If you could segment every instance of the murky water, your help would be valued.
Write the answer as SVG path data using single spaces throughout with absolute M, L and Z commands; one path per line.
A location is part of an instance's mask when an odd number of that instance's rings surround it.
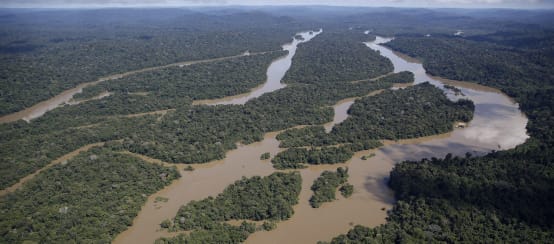
M 292 59 L 295 55 L 298 44 L 307 42 L 322 32 L 322 30 L 315 32 L 309 31 L 296 34 L 302 36 L 302 39 L 293 38 L 292 42 L 282 46 L 283 50 L 288 51 L 288 54 L 272 62 L 267 70 L 267 79 L 265 83 L 248 93 L 218 99 L 198 100 L 193 102 L 193 104 L 217 105 L 220 104 L 244 104 L 251 99 L 256 98 L 266 93 L 272 92 L 286 87 L 286 84 L 281 83 L 281 80 L 289 69 L 292 63 Z
M 411 159 L 417 160 L 426 157 L 440 157 L 450 152 L 459 155 L 471 152 L 482 154 L 494 150 L 511 148 L 525 141 L 527 137 L 525 127 L 527 120 L 512 100 L 497 90 L 469 83 L 450 81 L 428 76 L 420 63 L 412 59 L 406 59 L 378 44 L 388 39 L 378 38 L 375 42 L 367 43 L 368 47 L 378 50 L 393 62 L 396 72 L 407 70 L 416 73 L 416 83 L 429 81 L 442 89 L 445 82 L 460 88 L 465 98 L 473 100 L 476 106 L 474 119 L 464 128 L 458 128 L 449 133 L 417 139 L 384 142 L 385 146 L 379 149 L 359 152 L 345 164 L 313 166 L 300 170 L 303 180 L 299 204 L 294 207 L 295 213 L 290 220 L 278 222 L 276 230 L 256 232 L 248 238 L 247 243 L 314 243 L 320 240 L 329 240 L 336 235 L 347 232 L 353 225 L 375 226 L 385 223 L 386 211 L 391 208 L 394 202 L 393 193 L 386 185 L 386 179 L 396 162 Z M 275 171 L 268 160 L 260 160 L 260 155 L 268 151 L 273 156 L 282 149 L 278 148 L 279 143 L 275 138 L 277 132 L 266 134 L 263 141 L 240 147 L 227 153 L 226 159 L 199 165 L 194 165 L 195 171 L 183 173 L 183 177 L 149 198 L 131 227 L 116 238 L 115 243 L 151 243 L 159 237 L 176 235 L 159 230 L 159 224 L 165 219 L 172 219 L 176 214 L 180 206 L 192 200 L 198 200 L 221 193 L 225 187 L 244 176 L 268 175 Z M 354 187 L 354 194 L 349 198 L 345 199 L 337 193 L 338 200 L 324 204 L 318 209 L 311 208 L 308 201 L 312 193 L 309 187 L 323 170 L 332 170 L 344 166 L 349 167 L 349 181 Z M 335 117 L 331 123 L 325 124 L 326 131 L 346 119 L 348 107 L 354 102 L 353 98 L 339 101 L 334 107 Z M 154 202 L 157 196 L 170 198 L 168 202 Z M 446 90 L 450 99 L 459 99 L 450 91 Z M 376 155 L 366 160 L 360 158 L 371 153 Z M 186 166 L 178 165 L 181 170 Z
M 518 104 L 497 89 L 465 82 L 453 81 L 430 76 L 426 73 L 421 63 L 414 59 L 402 56 L 379 44 L 392 40 L 388 38 L 377 37 L 376 41 L 365 44 L 369 47 L 378 51 L 394 63 L 394 72 L 409 71 L 415 73 L 415 83 L 428 82 L 446 91 L 449 98 L 453 100 L 460 98 L 471 99 L 475 104 L 475 111 L 473 119 L 466 128 L 454 130 L 448 138 L 421 143 L 414 145 L 396 145 L 381 149 L 387 151 L 389 155 L 396 155 L 393 160 L 414 159 L 433 156 L 440 157 L 449 152 L 460 154 L 467 152 L 483 153 L 495 150 L 512 148 L 524 142 L 528 137 L 526 130 L 527 118 L 519 109 Z M 457 96 L 451 91 L 444 88 L 444 84 L 452 85 L 460 89 L 465 96 Z
M 295 212 L 291 219 L 278 223 L 277 228 L 269 232 L 263 231 L 254 233 L 247 239 L 246 243 L 316 243 L 317 241 L 328 240 L 335 236 L 346 232 L 354 225 L 359 224 L 367 226 L 375 226 L 385 222 L 386 210 L 391 209 L 394 199 L 392 191 L 387 187 L 385 179 L 395 163 L 380 151 L 364 151 L 356 153 L 354 157 L 345 164 L 314 166 L 300 171 L 303 179 L 299 204 L 294 207 Z M 348 198 L 344 198 L 337 192 L 337 200 L 329 203 L 325 203 L 319 208 L 312 208 L 309 204 L 309 199 L 313 193 L 310 188 L 316 178 L 325 170 L 334 170 L 338 167 L 345 167 L 349 167 L 349 183 L 354 186 L 354 194 Z M 360 159 L 363 155 L 367 155 L 371 152 L 375 152 L 377 155 L 367 160 Z
M 334 116 L 332 121 L 328 123 L 324 124 L 325 131 L 328 133 L 331 131 L 334 126 L 341 123 L 348 118 L 348 110 L 350 107 L 354 102 L 356 98 L 348 98 L 340 101 L 333 107 L 334 111 Z
M 263 141 L 243 146 L 239 146 L 239 148 L 228 152 L 225 159 L 214 161 L 206 164 L 192 165 L 196 169 L 190 172 L 184 171 L 185 165 L 178 165 L 182 177 L 160 191 L 149 197 L 145 206 L 143 206 L 137 217 L 134 219 L 133 224 L 129 229 L 117 236 L 113 243 L 152 243 L 160 237 L 174 235 L 160 230 L 159 224 L 166 219 L 173 219 L 181 206 L 192 200 L 200 200 L 209 196 L 215 196 L 223 191 L 223 189 L 234 182 L 244 176 L 249 177 L 257 175 L 264 176 L 271 174 L 274 171 L 269 160 L 260 160 L 261 153 L 270 152 L 271 156 L 282 150 L 278 148 L 279 142 L 275 139 L 276 133 L 268 133 Z M 155 199 L 160 196 L 168 198 L 168 202 L 160 202 L 156 203 Z

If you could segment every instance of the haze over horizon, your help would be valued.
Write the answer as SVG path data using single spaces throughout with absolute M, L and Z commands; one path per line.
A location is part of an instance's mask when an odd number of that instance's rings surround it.
M 1 0 L 0 7 L 5 8 L 76 8 L 85 7 L 83 8 L 111 7 L 152 7 L 205 6 L 219 7 L 243 5 L 246 6 L 266 6 L 310 5 L 345 6 L 384 7 L 410 7 L 433 8 L 504 8 L 527 9 L 554 9 L 554 0 L 417 0 L 413 1 L 403 0 L 325 0 L 321 1 L 313 0 L 283 0 L 279 1 L 273 0 L 160 0 L 162 1 L 154 0 Z

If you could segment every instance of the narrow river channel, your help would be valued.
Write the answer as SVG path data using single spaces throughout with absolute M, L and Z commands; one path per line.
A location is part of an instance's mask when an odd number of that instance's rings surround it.
M 282 46 L 282 50 L 288 51 L 288 54 L 272 62 L 267 69 L 267 79 L 265 83 L 254 89 L 250 92 L 233 96 L 226 97 L 219 99 L 198 100 L 193 102 L 193 104 L 217 105 L 222 104 L 244 104 L 250 100 L 258 97 L 266 93 L 272 92 L 286 87 L 286 84 L 280 82 L 292 64 L 292 59 L 296 52 L 298 45 L 309 41 L 323 31 L 321 29 L 318 31 L 309 31 L 298 33 L 296 34 L 302 37 L 301 39 L 293 38 L 293 41 Z
M 428 81 L 442 89 L 444 84 L 450 84 L 460 89 L 465 96 L 457 96 L 445 89 L 451 99 L 465 98 L 473 100 L 476 105 L 474 119 L 463 128 L 457 128 L 449 133 L 417 139 L 394 141 L 386 141 L 385 146 L 378 149 L 359 152 L 350 160 L 344 164 L 315 166 L 300 170 L 303 180 L 299 203 L 294 208 L 295 213 L 290 220 L 278 222 L 276 230 L 256 232 L 248 238 L 247 243 L 315 243 L 321 240 L 329 240 L 336 235 L 347 232 L 353 225 L 375 226 L 385 223 L 386 211 L 391 208 L 394 201 L 393 194 L 386 185 L 386 180 L 395 163 L 404 160 L 418 160 L 425 157 L 441 157 L 450 152 L 456 155 L 462 155 L 468 152 L 483 154 L 492 150 L 513 148 L 527 139 L 525 127 L 527 120 L 514 101 L 498 90 L 469 83 L 445 80 L 427 75 L 421 63 L 395 53 L 379 44 L 391 40 L 379 37 L 373 42 L 365 43 L 368 47 L 378 51 L 393 62 L 396 72 L 407 70 L 416 74 L 416 83 Z M 180 206 L 192 200 L 198 200 L 219 194 L 228 185 L 244 176 L 268 175 L 275 171 L 268 160 L 260 160 L 260 155 L 265 152 L 270 152 L 272 156 L 283 149 L 278 148 L 279 143 L 275 138 L 277 132 L 267 133 L 261 142 L 241 146 L 237 149 L 228 152 L 226 159 L 195 166 L 195 171 L 183 173 L 183 176 L 164 189 L 150 196 L 130 228 L 115 239 L 114 243 L 153 243 L 158 237 L 175 235 L 159 230 L 159 224 L 165 219 L 173 219 Z M 318 209 L 310 208 L 308 200 L 311 195 L 310 186 L 323 170 L 332 170 L 344 166 L 349 167 L 349 181 L 354 187 L 354 194 L 346 199 L 337 194 L 338 200 L 324 204 Z M 334 107 L 336 115 L 332 122 L 325 125 L 327 130 L 346 119 L 348 107 L 353 103 L 353 99 L 338 101 Z M 156 202 L 155 198 L 160 196 L 169 198 L 168 202 Z M 375 153 L 374 157 L 364 160 L 360 158 L 371 153 Z M 247 100 L 235 100 L 238 105 Z M 234 98 L 224 103 L 230 103 Z M 181 170 L 185 167 L 180 165 Z

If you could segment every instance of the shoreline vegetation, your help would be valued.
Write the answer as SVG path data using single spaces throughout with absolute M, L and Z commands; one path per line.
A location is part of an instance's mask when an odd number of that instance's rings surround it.
M 391 172 L 388 184 L 395 192 L 398 202 L 388 214 L 387 223 L 373 228 L 357 226 L 346 233 L 333 238 L 331 243 L 389 242 L 527 242 L 547 242 L 554 237 L 552 217 L 554 212 L 549 203 L 554 198 L 552 170 L 551 160 L 554 156 L 552 131 L 553 85 L 550 79 L 553 70 L 548 68 L 554 60 L 545 56 L 545 49 L 552 53 L 552 48 L 536 42 L 523 42 L 524 35 L 520 30 L 509 33 L 499 32 L 463 38 L 456 38 L 445 36 L 426 38 L 408 36 L 396 38 L 385 45 L 395 50 L 423 60 L 423 65 L 430 74 L 444 77 L 448 79 L 472 81 L 487 86 L 498 88 L 515 99 L 528 117 L 527 131 L 531 138 L 517 148 L 492 153 L 479 157 L 474 157 L 469 153 L 464 157 L 448 155 L 442 159 L 435 158 L 401 162 Z M 541 36 L 537 31 L 531 39 L 552 42 L 552 37 Z
M 327 202 L 331 202 L 336 199 L 336 193 L 338 189 L 343 197 L 347 197 L 351 195 L 353 191 L 353 186 L 347 183 L 348 177 L 348 168 L 339 167 L 335 172 L 330 171 L 326 171 L 322 172 L 320 176 L 314 182 L 310 189 L 313 191 L 313 194 L 309 201 L 312 208 L 319 208 L 323 203 Z
M 473 117 L 474 105 L 472 101 L 460 99 L 456 102 L 450 101 L 441 90 L 428 83 L 424 83 L 398 90 L 388 90 L 374 96 L 364 97 L 355 101 L 348 111 L 349 117 L 340 124 L 334 126 L 330 133 L 326 133 L 323 126 L 311 126 L 287 130 L 277 135 L 281 147 L 288 147 L 285 151 L 279 153 L 271 160 L 276 169 L 296 168 L 303 168 L 308 164 L 327 164 L 344 163 L 352 157 L 354 152 L 376 148 L 382 146 L 381 140 L 394 140 L 415 138 L 440 134 L 452 131 L 456 122 L 469 122 Z M 308 149 L 298 147 L 313 147 Z
M 285 220 L 291 217 L 294 212 L 292 207 L 298 203 L 302 179 L 298 172 L 287 173 L 277 172 L 265 177 L 256 176 L 239 180 L 229 186 L 221 193 L 215 197 L 211 197 L 198 201 L 192 201 L 181 207 L 173 221 L 167 220 L 159 224 L 164 228 L 174 231 L 191 231 L 188 235 L 180 234 L 176 237 L 159 239 L 155 242 L 159 244 L 166 243 L 237 243 L 245 241 L 248 235 L 260 229 L 271 229 L 275 222 Z M 233 226 L 224 222 L 231 220 L 242 220 L 240 226 Z M 258 228 L 255 223 L 248 222 L 244 220 L 259 221 L 266 221 Z
M 261 163 L 272 163 L 275 169 L 301 169 L 311 165 L 345 163 L 357 152 L 380 147 L 383 140 L 396 140 L 440 134 L 454 130 L 454 123 L 472 121 L 475 105 L 469 100 L 450 101 L 441 90 L 427 83 L 391 90 L 394 84 L 414 82 L 414 73 L 395 72 L 391 61 L 362 44 L 375 38 L 373 34 L 397 36 L 385 46 L 422 60 L 430 74 L 456 80 L 466 80 L 497 88 L 514 98 L 528 117 L 527 131 L 531 138 L 515 148 L 478 157 L 467 155 L 399 162 L 390 174 L 388 184 L 394 191 L 397 200 L 385 224 L 375 227 L 356 226 L 349 232 L 332 239 L 331 243 L 358 242 L 547 242 L 553 239 L 554 212 L 551 206 L 554 183 L 552 175 L 554 113 L 553 58 L 552 31 L 540 24 L 543 19 L 514 11 L 507 20 L 504 12 L 484 14 L 498 17 L 493 22 L 481 13 L 434 10 L 374 10 L 370 9 L 327 15 L 316 9 L 307 11 L 302 18 L 283 9 L 264 8 L 255 11 L 227 10 L 148 9 L 23 11 L 0 9 L 5 36 L 0 39 L 0 62 L 4 71 L 0 79 L 0 115 L 6 115 L 37 103 L 81 83 L 112 74 L 188 60 L 208 59 L 246 53 L 253 54 L 216 62 L 186 65 L 135 74 L 87 88 L 74 99 L 92 98 L 105 91 L 110 92 L 108 96 L 54 109 L 28 123 L 21 120 L 0 125 L 0 189 L 6 189 L 34 172 L 39 172 L 19 189 L 0 197 L 0 242 L 110 242 L 131 224 L 147 198 L 181 176 L 176 168 L 144 161 L 137 154 L 172 164 L 198 164 L 221 159 L 238 145 L 261 141 L 267 132 L 283 131 L 276 137 L 284 151 L 257 156 Z M 299 172 L 287 170 L 264 177 L 256 176 L 236 181 L 218 195 L 183 205 L 174 218 L 157 224 L 165 229 L 181 233 L 175 237 L 158 239 L 155 243 L 243 243 L 253 232 L 274 229 L 277 222 L 289 219 L 298 203 L 302 180 Z M 286 87 L 250 100 L 243 105 L 192 105 L 194 99 L 218 98 L 245 92 L 265 81 L 267 65 L 285 53 L 279 48 L 291 40 L 299 30 L 313 30 L 323 27 L 324 32 L 298 47 L 291 66 L 282 79 Z M 313 207 L 335 199 L 337 191 L 347 198 L 356 190 L 347 182 L 348 168 L 339 167 L 336 172 L 326 170 L 313 184 Z M 346 98 L 357 98 L 349 109 L 347 119 L 326 132 L 323 125 L 333 120 L 333 105 Z M 105 142 L 60 163 L 55 160 L 84 146 Z M 189 165 L 184 176 L 203 170 Z M 461 36 L 451 36 L 461 26 L 468 26 Z M 161 204 L 174 198 L 157 198 Z

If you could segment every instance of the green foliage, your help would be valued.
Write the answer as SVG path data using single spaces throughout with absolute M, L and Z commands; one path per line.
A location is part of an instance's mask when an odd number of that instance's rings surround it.
M 263 225 L 262 223 L 262 228 L 266 231 L 270 231 L 276 228 L 276 223 L 273 221 L 264 221 Z
M 551 232 L 544 232 L 539 229 L 525 224 L 514 219 L 501 218 L 497 213 L 470 206 L 461 206 L 437 199 L 414 199 L 405 201 L 399 201 L 389 213 L 387 224 L 372 228 L 357 225 L 345 235 L 339 235 L 330 242 L 334 244 L 343 243 L 457 243 L 463 242 L 474 243 L 523 243 L 531 240 L 541 243 L 548 242 L 554 237 Z
M 298 128 L 293 128 L 280 133 L 275 138 L 280 141 L 279 147 L 285 148 L 307 146 L 313 146 L 334 145 L 340 143 L 334 138 L 333 138 L 326 133 L 324 127 L 320 125 L 316 126 L 309 126 Z
M 322 164 L 330 164 L 343 163 L 350 159 L 354 154 L 350 147 L 344 146 L 334 147 L 313 148 L 309 149 L 303 148 L 291 148 L 277 154 L 272 160 L 273 166 L 277 169 L 294 169 L 305 168 L 307 164 L 315 165 Z
M 469 157 L 461 158 L 448 155 L 443 159 L 435 158 L 397 164 L 391 174 L 389 183 L 399 200 L 389 215 L 387 223 L 375 228 L 357 226 L 346 234 L 335 237 L 331 243 L 358 243 L 423 242 L 514 243 L 531 242 L 542 243 L 549 242 L 554 238 L 552 221 L 554 214 L 551 206 L 554 181 L 552 164 L 554 139 L 553 128 L 554 91 L 552 84 L 551 58 L 544 55 L 552 51 L 551 38 L 544 38 L 540 32 L 529 30 L 522 33 L 497 33 L 465 39 L 440 37 L 434 38 L 401 37 L 388 44 L 392 48 L 423 59 L 425 68 L 431 73 L 452 79 L 470 80 L 498 88 L 515 97 L 529 118 L 527 129 L 532 138 L 514 149 L 501 152 L 494 152 L 482 157 Z M 535 39 L 542 40 L 537 42 L 528 42 Z
M 115 80 L 106 81 L 85 89 L 77 97 L 89 98 L 94 96 L 101 91 L 107 91 L 118 94 L 137 93 L 146 93 L 150 96 L 161 97 L 165 99 L 173 99 L 177 98 L 188 97 L 194 100 L 219 98 L 247 92 L 251 89 L 265 82 L 266 78 L 266 70 L 270 63 L 275 59 L 286 54 L 285 51 L 277 51 L 264 54 L 260 54 L 240 57 L 228 60 L 217 61 L 165 68 L 158 70 L 143 72 Z
M 241 243 L 245 241 L 251 233 L 255 231 L 253 225 L 243 222 L 239 227 L 226 224 L 222 224 L 214 225 L 212 229 L 206 230 L 197 230 L 193 231 L 188 235 L 180 234 L 175 237 L 171 238 L 161 238 L 155 241 L 156 244 L 179 244 L 190 243 L 194 244 L 217 243 Z
M 368 154 L 370 155 L 365 155 L 361 157 L 362 160 L 366 160 L 375 156 L 377 154 L 373 153 Z
M 35 11 L 25 12 L 9 11 L 5 13 L 11 20 L 0 23 L 4 35 L 0 43 L 0 61 L 4 75 L 0 79 L 0 90 L 4 92 L 0 98 L 0 115 L 18 111 L 54 96 L 81 83 L 93 81 L 104 76 L 150 67 L 191 60 L 197 60 L 237 55 L 248 50 L 252 52 L 279 50 L 282 44 L 288 42 L 293 34 L 299 29 L 311 28 L 289 18 L 274 17 L 265 13 L 250 14 L 246 13 L 223 15 L 202 14 L 182 9 L 117 9 L 119 10 Z
M 322 124 L 332 119 L 332 108 L 326 107 L 344 98 L 364 95 L 372 91 L 391 87 L 390 83 L 374 81 L 367 81 L 354 84 L 306 85 L 296 84 L 252 100 L 243 106 L 190 106 L 191 101 L 190 97 L 175 97 L 154 92 L 143 95 L 132 93 L 116 93 L 109 97 L 72 106 L 66 106 L 52 111 L 30 123 L 18 122 L 0 125 L 1 142 L 0 165 L 6 165 L 0 169 L 5 176 L 0 181 L 1 188 L 9 186 L 24 176 L 42 167 L 56 158 L 87 144 L 102 141 L 123 140 L 121 150 L 127 150 L 168 162 L 181 163 L 201 163 L 223 158 L 226 151 L 236 148 L 236 142 L 249 143 L 261 140 L 264 133 L 283 129 L 298 125 L 307 125 Z M 158 120 L 159 115 L 146 116 L 133 118 L 118 118 L 113 116 L 132 114 L 167 109 L 174 109 Z M 219 91 L 202 91 L 206 94 L 214 94 Z M 374 51 L 366 54 L 379 57 Z M 174 92 L 187 92 L 180 88 Z M 172 86 L 165 81 L 164 86 Z M 264 36 L 265 30 L 258 33 Z M 189 74 L 193 78 L 199 75 Z M 247 75 L 243 72 L 236 75 Z M 242 66 L 241 60 L 237 65 Z M 294 62 L 293 66 L 300 65 Z M 112 81 L 116 84 L 120 81 Z
M 275 173 L 264 178 L 257 176 L 250 178 L 244 178 L 227 187 L 224 191 L 215 198 L 209 197 L 200 201 L 192 201 L 180 209 L 174 221 L 178 228 L 185 230 L 207 229 L 211 229 L 220 224 L 220 222 L 234 219 L 239 220 L 243 219 L 258 220 L 284 220 L 290 218 L 294 212 L 292 206 L 298 202 L 298 198 L 301 188 L 301 178 L 299 172 L 292 172 L 290 173 Z
M 342 196 L 346 198 L 350 197 L 353 193 L 354 189 L 353 185 L 347 183 L 343 185 L 339 188 L 339 192 L 340 191 Z
M 352 81 L 367 79 L 388 73 L 393 69 L 392 64 L 389 60 L 379 55 L 374 51 L 366 47 L 363 43 L 368 37 L 364 35 L 359 35 L 348 32 L 341 32 L 325 31 L 309 42 L 301 44 L 293 60 L 294 64 L 283 79 L 287 83 L 326 84 L 346 83 Z
M 529 91 L 529 89 L 537 86 L 552 85 L 551 78 L 554 74 L 551 68 L 554 58 L 548 56 L 546 50 L 552 50 L 552 46 L 536 50 L 519 50 L 490 43 L 473 41 L 459 38 L 433 37 L 429 38 L 415 37 L 400 37 L 384 45 L 411 56 L 421 58 L 426 69 L 430 74 L 442 76 L 453 80 L 474 81 L 489 86 L 500 88 L 512 97 L 519 97 Z
M 323 126 L 312 126 L 288 130 L 279 134 L 276 138 L 281 141 L 280 147 L 321 146 L 343 144 L 351 145 L 357 148 L 351 151 L 367 150 L 381 145 L 373 140 L 388 139 L 393 140 L 418 137 L 444 133 L 452 130 L 454 121 L 469 121 L 473 116 L 474 105 L 471 101 L 463 100 L 452 102 L 444 95 L 442 91 L 427 83 L 426 83 L 394 91 L 386 91 L 380 94 L 359 99 L 352 105 L 348 112 L 349 116 L 345 121 L 333 127 L 331 133 L 326 133 Z M 290 153 L 298 154 L 298 150 Z
M 110 242 L 116 235 L 128 227 L 146 200 L 146 196 L 160 190 L 174 179 L 180 176 L 174 168 L 167 168 L 145 162 L 134 157 L 114 152 L 107 148 L 95 148 L 80 154 L 65 164 L 56 165 L 40 174 L 30 181 L 21 189 L 2 198 L 0 202 L 0 211 L 3 215 L 0 219 L 0 243 L 20 243 L 26 240 L 39 242 L 56 243 Z
M 173 225 L 172 224 L 171 220 L 167 219 L 163 221 L 162 222 L 160 225 L 161 228 L 169 228 Z
M 348 168 L 344 169 L 341 167 L 339 167 L 336 172 L 325 171 L 316 179 L 310 189 L 315 193 L 309 200 L 310 204 L 313 208 L 319 208 L 323 202 L 330 202 L 335 200 L 335 194 L 339 186 L 348 188 L 352 187 L 350 190 L 354 190 L 351 185 L 346 183 L 348 178 Z
M 419 137 L 445 133 L 452 130 L 454 121 L 469 121 L 473 118 L 474 103 L 468 100 L 450 101 L 441 90 L 428 83 L 424 83 L 403 89 L 392 91 L 386 91 L 380 94 L 360 99 L 351 106 L 348 119 L 334 127 L 331 133 L 345 137 L 352 141 L 378 139 L 388 139 L 393 140 Z
M 184 243 L 240 243 L 245 241 L 248 236 L 256 231 L 256 224 L 243 221 L 239 227 L 230 225 L 222 221 L 247 219 L 254 220 L 272 220 L 263 222 L 262 228 L 269 230 L 275 228 L 275 221 L 289 219 L 294 212 L 292 206 L 298 203 L 298 198 L 301 188 L 301 177 L 298 172 L 284 173 L 277 172 L 263 178 L 258 176 L 242 179 L 229 186 L 220 194 L 216 198 L 210 197 L 200 201 L 192 201 L 180 209 L 173 222 L 175 228 L 185 230 L 193 230 L 187 235 L 181 234 L 173 238 L 161 238 L 156 241 L 157 244 Z M 171 221 L 165 222 L 161 225 L 171 226 Z
M 271 156 L 269 152 L 266 152 L 264 153 L 260 156 L 261 161 L 262 160 L 266 160 L 270 158 Z
M 0 180 L 0 187 L 4 188 L 15 183 L 21 178 L 41 168 L 57 158 L 88 144 L 104 141 L 119 139 L 120 136 L 135 133 L 140 128 L 156 120 L 149 116 L 139 119 L 114 119 L 106 123 L 95 127 L 85 128 L 67 128 L 59 130 L 54 130 L 47 127 L 45 129 L 43 123 L 33 124 L 28 124 L 24 122 L 5 125 L 2 130 L 2 140 L 0 143 L 0 172 L 4 176 Z M 45 123 L 52 122 L 46 120 Z
M 531 224 L 553 227 L 554 212 L 549 203 L 554 197 L 554 179 L 552 175 L 554 168 L 544 164 L 540 158 L 529 152 L 523 155 L 509 151 L 493 153 L 483 157 L 471 157 L 461 158 L 448 155 L 443 159 L 424 160 L 417 162 L 409 162 L 398 164 L 391 173 L 390 180 L 390 185 L 400 199 L 405 199 L 410 196 L 436 198 L 443 198 L 456 203 L 464 202 L 475 205 L 484 209 L 492 209 L 505 215 L 525 221 Z

